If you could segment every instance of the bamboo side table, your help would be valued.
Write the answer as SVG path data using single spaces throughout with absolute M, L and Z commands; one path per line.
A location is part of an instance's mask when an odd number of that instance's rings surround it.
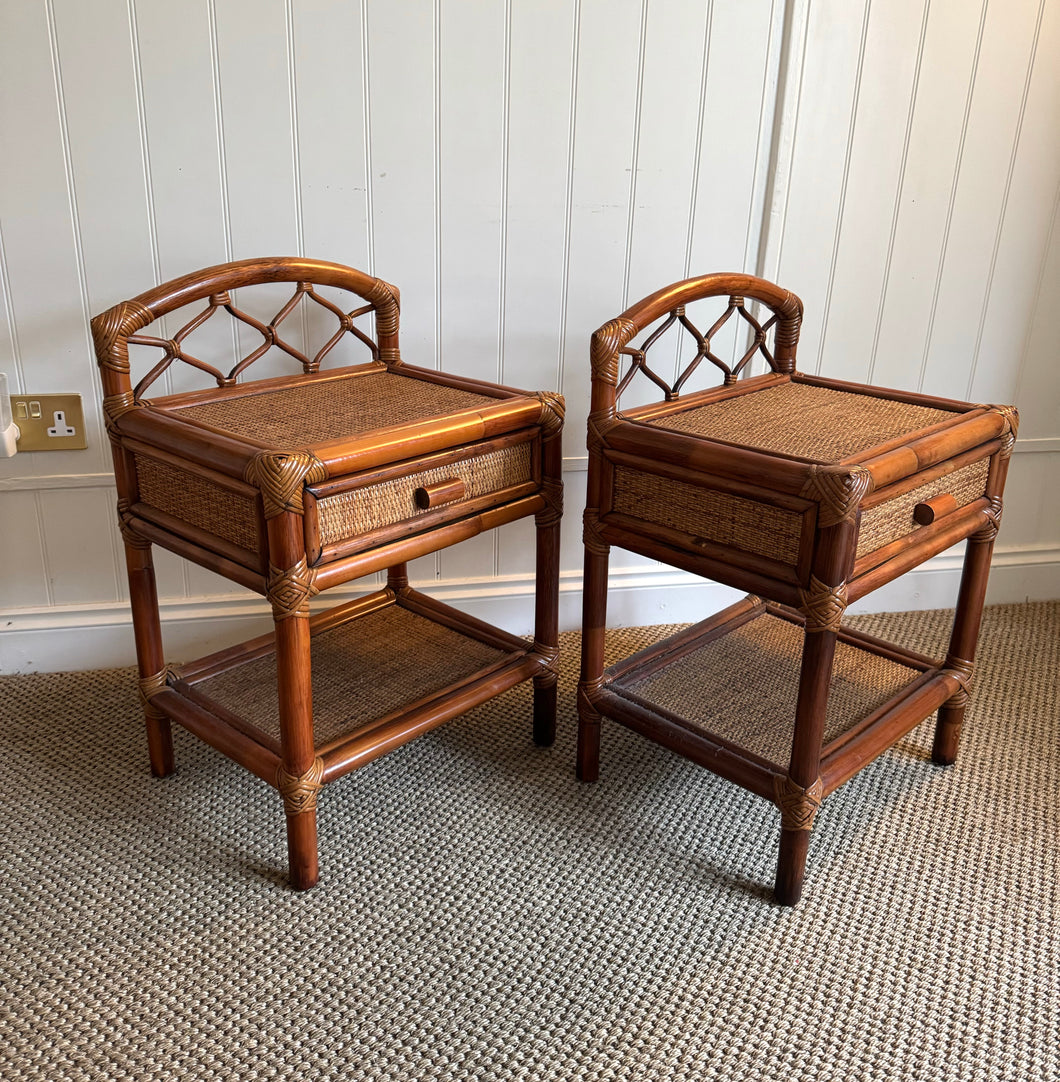
M 555 739 L 562 399 L 549 392 L 530 393 L 406 365 L 399 355 L 397 289 L 345 266 L 298 258 L 269 258 L 221 265 L 172 281 L 107 310 L 92 321 L 114 459 L 151 768 L 160 777 L 174 771 L 170 724 L 175 721 L 276 788 L 284 799 L 291 884 L 302 890 L 318 880 L 316 802 L 322 786 L 527 679 L 534 683 L 533 737 L 542 746 Z M 431 599 L 408 585 L 406 562 L 530 514 L 536 518 L 536 633 L 532 644 Z M 165 664 L 151 551 L 155 543 L 270 599 L 275 632 L 181 666 Z M 232 317 L 257 343 L 227 372 L 200 358 L 195 334 L 206 322 Z M 359 600 L 310 617 L 309 601 L 317 593 L 378 571 L 387 571 L 387 586 Z M 230 292 L 278 282 L 293 285 L 292 295 L 267 324 L 237 306 Z M 147 399 L 144 392 L 178 360 L 213 376 L 212 389 Z M 282 351 L 299 363 L 296 375 L 238 383 L 250 365 L 270 351 Z M 371 354 L 367 363 L 321 371 L 321 362 L 350 334 Z M 149 324 L 190 304 L 194 313 L 173 336 L 144 334 Z M 157 362 L 134 388 L 131 382 L 130 346 L 153 350 Z M 315 352 L 291 343 L 320 316 L 331 322 Z M 352 311 L 329 298 L 329 289 L 355 295 Z
M 772 802 L 780 810 L 781 830 L 775 889 L 778 902 L 793 905 L 801 895 L 811 826 L 823 798 L 937 709 L 933 761 L 953 764 L 973 677 L 973 665 L 991 555 L 1000 520 L 1004 482 L 1019 420 L 1013 406 L 985 406 L 798 374 L 794 366 L 803 305 L 792 293 L 747 275 L 717 274 L 680 282 L 654 293 L 599 329 L 592 338 L 592 400 L 589 420 L 582 670 L 579 688 L 578 776 L 589 782 L 598 776 L 601 717 L 617 720 Z M 613 544 L 752 593 L 746 600 L 604 671 L 608 552 Z M 948 654 L 939 661 L 851 630 L 841 623 L 846 606 L 963 539 L 967 548 Z M 747 333 L 747 350 L 731 368 L 711 345 L 734 316 Z M 620 413 L 618 399 L 638 373 L 654 381 L 662 400 Z M 719 295 L 727 305 L 706 333 L 691 321 L 685 305 Z M 723 371 L 724 386 L 686 395 L 683 384 L 704 360 Z M 673 367 L 673 336 L 685 339 L 694 355 L 673 381 L 659 374 L 663 364 Z M 770 365 L 766 375 L 737 378 L 757 354 Z M 761 323 L 747 310 L 746 297 L 764 305 L 768 317 Z

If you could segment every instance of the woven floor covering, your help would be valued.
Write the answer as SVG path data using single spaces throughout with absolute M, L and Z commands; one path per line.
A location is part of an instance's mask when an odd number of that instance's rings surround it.
M 5 810 L 0 883 L 0 1078 L 15 1080 L 119 1079 L 654 1080 L 1060 1080 L 1060 707 L 1060 606 L 1059 602 L 990 608 L 985 615 L 977 690 L 955 768 L 929 763 L 931 723 L 922 725 L 826 801 L 813 834 L 805 898 L 794 910 L 771 904 L 778 816 L 772 806 L 614 724 L 605 729 L 602 780 L 585 786 L 573 779 L 575 635 L 565 635 L 560 738 L 552 750 L 532 747 L 525 685 L 325 790 L 321 802 L 322 884 L 304 895 L 284 887 L 283 812 L 275 792 L 184 732 L 177 732 L 178 774 L 151 780 L 130 671 L 0 679 L 0 796 Z M 944 613 L 861 618 L 860 627 L 932 651 L 945 633 Z M 659 629 L 612 633 L 617 652 L 647 642 Z

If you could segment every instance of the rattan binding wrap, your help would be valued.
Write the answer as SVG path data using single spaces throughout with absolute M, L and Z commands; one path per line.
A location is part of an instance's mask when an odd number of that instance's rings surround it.
M 199 475 L 184 471 L 165 462 L 138 453 L 134 457 L 140 501 L 251 552 L 259 550 L 259 534 L 256 501 L 215 484 Z
M 614 472 L 613 509 L 626 515 L 658 523 L 719 545 L 728 546 L 793 565 L 797 563 L 803 518 L 801 514 L 758 501 L 618 466 Z
M 765 613 L 719 639 L 703 645 L 641 680 L 621 681 L 621 685 L 638 699 L 656 705 L 686 719 L 692 727 L 741 745 L 764 760 L 786 769 L 790 758 L 803 639 L 801 627 L 781 618 Z M 824 730 L 825 746 L 920 675 L 919 671 L 841 641 L 837 644 Z
M 893 400 L 792 382 L 657 418 L 648 423 L 661 427 L 825 463 L 836 462 L 901 436 L 952 419 L 954 413 Z
M 942 493 L 951 494 L 955 499 L 958 507 L 963 507 L 984 495 L 990 464 L 988 458 L 977 461 L 890 500 L 863 511 L 857 545 L 857 556 L 861 556 L 909 534 L 920 528 L 912 519 L 915 505 Z
M 336 737 L 358 728 L 504 659 L 504 652 L 393 605 L 312 638 L 312 683 L 315 745 L 319 748 Z M 271 655 L 233 668 L 196 685 L 201 691 L 272 738 L 279 739 L 275 659 Z
M 382 371 L 331 380 L 313 381 L 276 391 L 221 398 L 215 401 L 182 407 L 175 411 L 181 417 L 277 447 L 302 447 L 329 440 L 360 435 L 382 428 L 418 421 L 462 410 L 496 405 L 498 399 Z
M 453 478 L 461 478 L 465 487 L 464 500 L 469 500 L 533 480 L 531 443 L 525 442 L 443 466 L 327 497 L 317 502 L 321 542 L 325 546 L 413 518 L 424 513 L 416 508 L 413 498 L 413 490 Z

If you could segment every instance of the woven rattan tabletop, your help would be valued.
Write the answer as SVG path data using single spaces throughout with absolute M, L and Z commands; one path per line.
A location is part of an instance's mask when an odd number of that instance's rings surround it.
M 789 455 L 825 463 L 835 463 L 900 437 L 953 419 L 953 412 L 885 398 L 796 382 L 784 382 L 747 394 L 742 394 L 655 418 L 647 423 L 672 430 L 744 445 L 759 450 Z
M 219 396 L 216 400 L 172 407 L 173 414 L 237 436 L 278 447 L 309 445 L 362 435 L 384 428 L 442 417 L 464 410 L 495 406 L 499 399 L 460 389 L 384 371 L 352 374 L 348 377 L 300 383 L 266 392 L 248 385 L 247 394 Z

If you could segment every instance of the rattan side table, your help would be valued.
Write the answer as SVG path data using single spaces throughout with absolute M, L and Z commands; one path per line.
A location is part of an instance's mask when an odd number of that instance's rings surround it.
M 152 771 L 162 777 L 174 771 L 170 723 L 175 721 L 280 791 L 286 815 L 290 881 L 301 890 L 318 880 L 316 801 L 322 786 L 527 679 L 534 683 L 533 737 L 549 745 L 555 734 L 562 399 L 549 392 L 530 393 L 404 364 L 398 348 L 398 291 L 387 283 L 345 266 L 300 258 L 270 258 L 220 265 L 165 284 L 101 313 L 92 323 L 113 452 Z M 533 644 L 431 599 L 408 586 L 407 561 L 531 514 L 536 519 L 536 624 Z M 151 551 L 156 543 L 270 599 L 275 632 L 181 666 L 165 664 Z M 230 317 L 254 344 L 227 372 L 201 359 L 194 335 L 206 322 Z M 204 370 L 217 384 L 210 389 L 147 399 L 144 392 L 178 360 Z M 309 600 L 321 591 L 384 570 L 385 588 L 311 617 Z M 290 282 L 291 295 L 267 323 L 245 311 L 251 288 Z M 270 351 L 286 353 L 298 363 L 295 375 L 238 383 L 249 366 Z M 370 354 L 365 363 L 320 371 L 321 362 L 351 334 Z M 143 333 L 149 324 L 191 304 L 191 315 L 173 335 Z M 153 350 L 154 368 L 133 388 L 129 347 Z M 313 350 L 298 341 L 322 318 L 330 324 Z M 335 289 L 353 297 L 353 310 L 330 298 Z
M 618 721 L 776 804 L 782 824 L 774 895 L 782 904 L 795 904 L 802 891 L 810 830 L 822 799 L 937 709 L 933 761 L 952 764 L 971 688 L 976 644 L 1005 478 L 1019 420 L 1013 407 L 979 405 L 804 375 L 794 369 L 803 305 L 792 293 L 747 275 L 716 274 L 677 283 L 651 295 L 599 329 L 592 338 L 592 398 L 588 429 L 589 469 L 584 531 L 585 584 L 577 773 L 585 781 L 597 779 L 602 716 Z M 612 544 L 752 593 L 742 602 L 605 670 L 604 663 L 608 560 Z M 849 629 L 841 621 L 848 605 L 963 539 L 967 547 L 948 654 L 938 661 Z M 662 399 L 619 412 L 619 397 L 639 374 L 655 382 Z M 723 387 L 683 394 L 686 380 L 704 361 L 723 371 Z M 690 317 L 686 305 L 720 295 L 726 307 L 704 333 Z M 727 362 L 713 344 L 733 317 L 747 333 Z M 765 375 L 738 378 L 756 354 L 770 365 Z M 675 363 L 674 335 L 690 343 L 691 361 Z M 758 322 L 746 300 L 761 302 L 768 317 Z

